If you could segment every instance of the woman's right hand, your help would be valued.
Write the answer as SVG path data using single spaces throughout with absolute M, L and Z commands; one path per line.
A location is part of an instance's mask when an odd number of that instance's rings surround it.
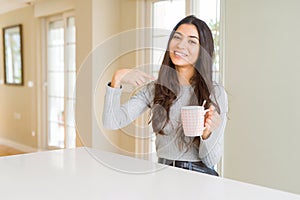
M 149 75 L 142 71 L 137 69 L 118 69 L 114 74 L 111 81 L 111 87 L 115 88 L 119 88 L 120 87 L 122 83 L 130 84 L 136 86 L 140 86 L 145 84 L 149 79 L 151 80 L 155 80 L 155 78 L 153 76 Z

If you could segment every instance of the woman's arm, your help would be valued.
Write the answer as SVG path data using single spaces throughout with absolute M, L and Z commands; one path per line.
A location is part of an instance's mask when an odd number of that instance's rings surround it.
M 151 88 L 151 83 L 143 87 L 140 92 L 135 95 L 126 103 L 122 105 L 120 104 L 121 92 L 122 94 L 121 84 L 124 83 L 130 84 L 135 86 L 139 86 L 144 85 L 147 79 L 154 79 L 153 77 L 139 70 L 135 69 L 120 69 L 115 72 L 112 78 L 111 83 L 107 85 L 106 90 L 104 106 L 103 115 L 102 114 L 103 124 L 105 128 L 115 130 L 126 126 L 134 120 L 144 112 L 150 105 L 151 98 L 152 94 Z
M 216 101 L 218 102 L 220 109 L 220 113 L 219 118 L 220 121 L 217 127 L 211 132 L 207 138 L 201 138 L 201 140 L 199 148 L 199 156 L 203 163 L 204 163 L 209 167 L 211 167 L 218 163 L 223 154 L 224 136 L 225 129 L 227 121 L 228 103 L 227 95 L 223 87 L 219 86 L 216 86 Z
M 114 88 L 120 88 L 121 84 L 124 83 L 130 84 L 136 86 L 140 86 L 144 85 L 147 81 L 148 80 L 152 80 L 156 79 L 152 76 L 145 73 L 144 72 L 137 69 L 131 69 L 123 68 L 125 69 L 120 69 L 115 72 L 112 78 L 110 86 Z
M 114 130 L 119 129 L 128 125 L 138 117 L 145 111 L 150 107 L 152 96 L 152 91 L 153 82 L 146 85 L 135 95 L 130 98 L 125 104 L 121 105 L 120 101 L 122 89 L 118 88 L 113 88 L 107 85 L 104 103 L 104 109 L 102 114 L 103 126 L 108 129 Z

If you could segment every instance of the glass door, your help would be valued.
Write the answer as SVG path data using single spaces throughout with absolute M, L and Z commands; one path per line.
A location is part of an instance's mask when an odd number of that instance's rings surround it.
M 75 39 L 75 21 L 74 17 L 59 17 L 57 18 L 52 18 L 47 21 L 47 54 L 46 87 L 46 102 L 47 135 L 46 137 L 48 149 L 67 148 L 71 148 L 76 146 L 75 112 L 74 114 L 75 96 L 76 68 L 75 57 L 76 42 Z

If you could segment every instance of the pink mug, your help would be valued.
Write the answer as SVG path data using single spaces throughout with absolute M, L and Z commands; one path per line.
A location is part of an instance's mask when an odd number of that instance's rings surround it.
M 205 129 L 204 123 L 205 115 L 208 110 L 209 109 L 205 110 L 203 106 L 183 106 L 181 109 L 181 117 L 183 129 L 185 135 L 191 137 L 201 136 L 203 134 L 203 130 Z

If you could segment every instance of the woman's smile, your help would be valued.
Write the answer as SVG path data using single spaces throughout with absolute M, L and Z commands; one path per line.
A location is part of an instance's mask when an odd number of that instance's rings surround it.
M 186 54 L 178 51 L 174 51 L 174 53 L 176 56 L 185 57 L 189 55 Z
M 169 48 L 170 52 L 170 57 L 175 66 L 190 66 L 195 64 L 197 60 L 199 53 L 200 49 L 198 32 L 195 26 L 191 24 L 181 24 L 183 25 L 179 26 L 170 42 Z

